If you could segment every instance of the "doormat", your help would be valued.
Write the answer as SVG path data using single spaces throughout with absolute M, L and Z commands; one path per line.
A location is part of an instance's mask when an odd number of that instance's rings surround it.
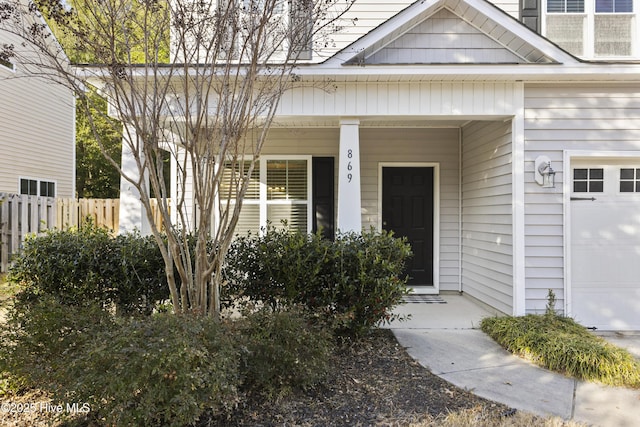
M 418 303 L 439 304 L 446 304 L 446 301 L 443 300 L 441 296 L 435 295 L 412 294 L 403 296 L 403 303 Z

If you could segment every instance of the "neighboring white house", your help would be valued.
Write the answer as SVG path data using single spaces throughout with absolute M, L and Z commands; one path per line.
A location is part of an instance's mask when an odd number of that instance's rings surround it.
M 23 194 L 52 197 L 75 197 L 75 98 L 73 92 L 60 85 L 52 84 L 50 77 L 35 78 L 33 65 L 25 66 L 11 57 L 9 60 L 0 60 L 0 193 Z M 0 29 L 0 45 L 14 45 L 16 49 L 25 49 L 21 46 L 22 40 Z
M 283 184 L 291 196 L 287 205 L 258 191 L 249 195 L 242 213 L 240 231 L 283 218 L 307 231 L 321 225 L 332 230 L 390 229 L 409 238 L 415 254 L 410 273 L 415 291 L 426 293 L 461 291 L 503 312 L 518 315 L 543 311 L 551 288 L 565 312 L 583 324 L 603 329 L 640 330 L 640 33 L 639 0 L 532 0 L 489 2 L 482 0 L 430 0 L 408 1 L 358 0 L 348 15 L 359 19 L 335 37 L 335 45 L 301 65 L 297 72 L 304 80 L 333 80 L 335 91 L 303 89 L 286 93 L 259 164 L 264 185 L 281 170 L 291 179 Z

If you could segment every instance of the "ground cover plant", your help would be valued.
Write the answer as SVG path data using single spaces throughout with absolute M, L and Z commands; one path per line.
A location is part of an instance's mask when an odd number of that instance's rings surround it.
M 607 385 L 640 388 L 640 362 L 627 351 L 607 342 L 603 338 L 596 336 L 570 318 L 557 314 L 554 309 L 554 296 L 550 292 L 550 302 L 544 315 L 529 315 L 517 317 L 509 316 L 485 318 L 481 323 L 481 329 L 507 350 L 526 358 L 543 367 L 583 380 L 600 382 Z

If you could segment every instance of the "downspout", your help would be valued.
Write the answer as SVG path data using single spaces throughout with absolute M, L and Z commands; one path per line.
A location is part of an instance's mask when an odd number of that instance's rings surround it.
M 459 283 L 458 292 L 461 293 L 463 292 L 462 281 L 462 243 L 463 239 L 462 232 L 462 128 L 460 126 L 458 136 L 458 205 L 458 228 L 459 232 L 458 245 L 458 271 Z

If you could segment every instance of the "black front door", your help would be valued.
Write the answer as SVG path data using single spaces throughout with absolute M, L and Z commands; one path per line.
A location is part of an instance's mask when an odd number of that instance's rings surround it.
M 433 253 L 434 167 L 382 167 L 382 219 L 383 229 L 393 231 L 397 237 L 406 237 L 412 248 L 413 256 L 408 264 L 406 273 L 410 276 L 409 286 L 433 286 Z

